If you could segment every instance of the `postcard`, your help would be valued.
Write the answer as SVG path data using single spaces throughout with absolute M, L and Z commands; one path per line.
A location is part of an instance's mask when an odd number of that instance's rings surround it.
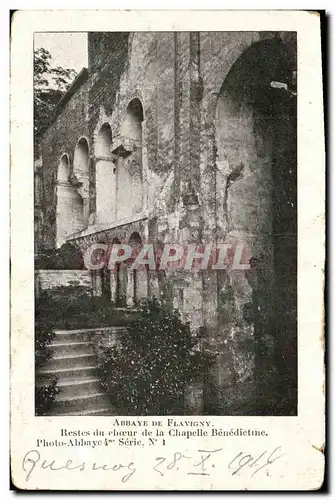
M 324 482 L 325 417 L 324 332 L 325 171 L 320 14 L 306 11 L 38 11 L 18 10 L 12 18 L 11 63 L 11 477 L 14 487 L 23 490 L 318 490 Z

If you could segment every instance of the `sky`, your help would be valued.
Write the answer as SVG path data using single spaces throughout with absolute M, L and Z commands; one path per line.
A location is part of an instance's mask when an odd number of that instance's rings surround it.
M 61 66 L 64 68 L 74 68 L 78 74 L 83 67 L 87 67 L 87 33 L 81 32 L 72 33 L 68 32 L 62 32 L 52 33 L 35 33 L 34 38 L 34 49 L 44 48 L 52 54 L 51 66 Z

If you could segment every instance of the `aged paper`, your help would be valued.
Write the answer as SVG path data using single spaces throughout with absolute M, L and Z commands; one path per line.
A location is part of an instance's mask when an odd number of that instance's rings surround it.
M 13 17 L 11 49 L 11 256 L 12 268 L 11 343 L 11 465 L 13 485 L 24 490 L 315 490 L 322 486 L 324 474 L 324 335 L 323 331 L 324 207 L 324 145 L 320 21 L 316 13 L 297 11 L 17 11 Z

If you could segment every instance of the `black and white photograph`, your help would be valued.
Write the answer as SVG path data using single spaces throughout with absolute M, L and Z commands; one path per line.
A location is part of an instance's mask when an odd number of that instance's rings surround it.
M 325 318 L 324 314 L 325 240 L 325 152 L 322 51 L 320 15 L 313 11 L 147 10 L 19 10 L 13 15 L 11 42 L 11 269 L 11 438 L 11 480 L 17 491 L 307 491 L 321 489 L 325 476 Z
M 36 378 L 35 407 L 37 415 L 59 416 L 82 415 L 297 415 L 297 93 L 297 35 L 292 31 L 264 32 L 110 32 L 42 32 L 34 34 L 34 112 L 35 346 Z

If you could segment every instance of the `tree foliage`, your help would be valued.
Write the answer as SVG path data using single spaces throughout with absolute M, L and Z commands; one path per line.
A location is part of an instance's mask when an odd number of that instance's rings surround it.
M 153 299 L 145 302 L 140 308 L 139 314 L 127 327 L 127 331 L 123 334 L 118 344 L 107 349 L 102 360 L 102 384 L 109 393 L 118 411 L 124 415 L 151 415 L 184 414 L 184 393 L 187 386 L 194 382 L 201 382 L 212 361 L 210 357 L 196 349 L 199 340 L 191 334 L 189 324 L 182 322 L 177 312 L 172 312 L 157 300 Z
M 50 316 L 47 312 L 43 310 L 43 303 L 41 303 L 40 298 L 36 296 L 35 305 L 35 368 L 36 372 L 35 377 L 35 411 L 36 415 L 45 415 L 48 411 L 58 391 L 57 382 L 57 378 L 54 379 L 47 384 L 38 384 L 36 381 L 38 377 L 38 371 L 52 355 L 50 344 L 53 340 L 55 335 L 52 323 L 50 320 Z
M 75 246 L 68 242 L 57 248 L 52 248 L 40 249 L 38 253 L 35 258 L 35 269 L 49 269 L 47 270 L 56 269 L 60 270 L 65 269 L 72 269 L 76 270 L 85 269 L 83 258 L 81 252 Z
M 47 414 L 51 407 L 56 395 L 59 391 L 57 385 L 57 381 L 55 378 L 50 384 L 46 385 L 40 385 L 42 386 L 36 385 L 35 388 L 35 414 L 38 416 L 43 416 Z
M 39 307 L 36 311 L 36 321 L 42 319 L 47 321 L 47 325 L 54 329 L 62 329 L 69 330 L 74 329 L 95 328 L 115 326 L 124 326 L 127 322 L 127 313 L 116 309 L 112 303 L 103 297 L 93 297 L 89 295 L 84 287 L 77 284 L 75 279 L 69 286 L 60 286 L 49 291 L 45 290 L 41 291 L 39 295 Z
M 53 67 L 51 63 L 52 57 L 49 51 L 43 48 L 39 48 L 34 51 L 34 128 L 35 140 L 40 132 L 48 124 L 57 103 L 68 89 L 76 76 L 76 71 L 73 69 L 59 67 Z

